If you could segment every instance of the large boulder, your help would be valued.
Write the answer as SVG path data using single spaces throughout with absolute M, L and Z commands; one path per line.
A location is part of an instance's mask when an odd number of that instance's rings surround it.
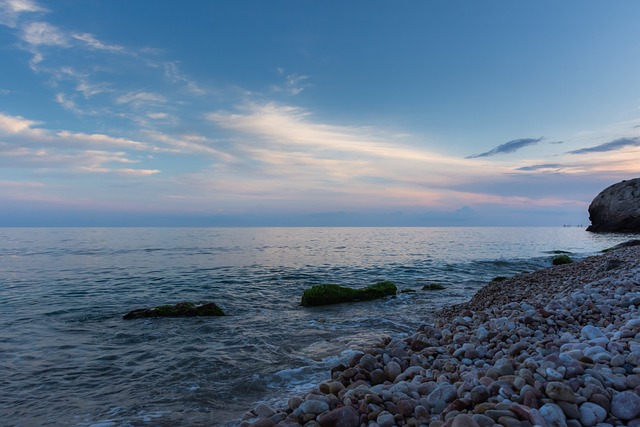
M 587 231 L 598 232 L 625 232 L 640 233 L 640 178 L 628 180 L 624 180 L 605 189 L 599 194 L 594 199 L 589 207 L 589 216 L 592 224 L 587 228 Z

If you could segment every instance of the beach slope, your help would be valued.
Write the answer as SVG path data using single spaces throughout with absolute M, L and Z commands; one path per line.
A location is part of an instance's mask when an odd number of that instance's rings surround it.
M 241 425 L 272 426 L 430 426 L 476 427 L 495 426 L 640 426 L 640 246 L 627 246 L 576 262 L 489 283 L 468 302 L 443 309 L 434 316 L 435 322 L 422 325 L 416 333 L 403 340 L 386 340 L 355 355 L 345 364 L 334 367 L 328 380 L 303 396 L 290 398 L 286 408 L 274 409 L 261 404 L 247 414 Z

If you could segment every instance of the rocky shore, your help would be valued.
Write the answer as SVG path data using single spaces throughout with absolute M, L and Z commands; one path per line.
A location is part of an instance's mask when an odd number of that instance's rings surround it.
M 390 339 L 357 353 L 344 365 L 335 366 L 331 371 L 331 378 L 303 396 L 290 398 L 285 408 L 274 408 L 261 404 L 246 414 L 241 426 L 375 427 L 406 426 L 450 427 L 535 426 L 640 426 L 640 246 L 628 246 L 577 262 L 492 282 L 480 290 L 469 302 L 444 309 L 434 315 L 435 323 L 422 325 L 416 333 L 402 341 Z

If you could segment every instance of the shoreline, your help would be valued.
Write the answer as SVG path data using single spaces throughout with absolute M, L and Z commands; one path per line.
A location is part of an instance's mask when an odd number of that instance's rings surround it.
M 303 396 L 291 396 L 286 407 L 275 409 L 261 403 L 246 414 L 241 426 L 355 426 L 388 427 L 396 425 L 439 427 L 543 426 L 640 426 L 640 245 L 619 248 L 569 264 L 552 267 L 487 284 L 467 302 L 443 308 L 435 314 L 436 323 L 421 325 L 414 334 L 402 340 L 394 339 L 364 349 L 350 358 L 349 363 L 331 368 L 331 377 Z

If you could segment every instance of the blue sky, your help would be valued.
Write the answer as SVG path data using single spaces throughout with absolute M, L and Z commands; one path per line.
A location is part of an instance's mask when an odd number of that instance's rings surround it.
M 588 224 L 587 206 L 599 191 L 619 180 L 640 176 L 640 1 L 487 1 L 327 2 L 291 1 L 180 2 L 160 0 L 0 0 L 0 225 L 543 225 Z

